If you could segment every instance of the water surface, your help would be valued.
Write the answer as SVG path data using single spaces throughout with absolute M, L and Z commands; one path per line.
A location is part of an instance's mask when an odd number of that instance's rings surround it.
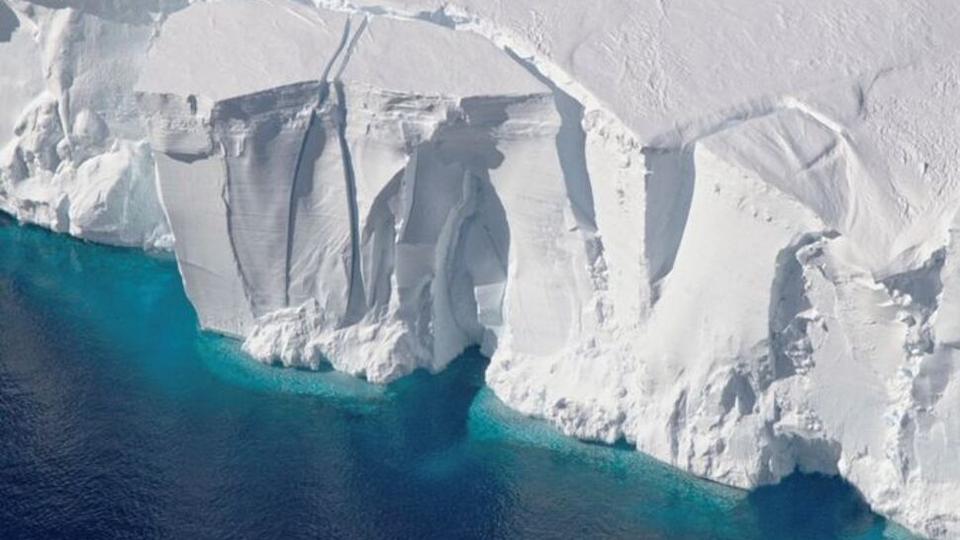
M 857 539 L 906 538 L 901 530 L 868 510 L 852 488 L 835 479 L 795 475 L 779 486 L 748 494 L 687 477 L 630 450 L 585 444 L 563 437 L 546 424 L 512 414 L 483 385 L 484 358 L 470 351 L 439 376 L 418 373 L 388 387 L 376 387 L 337 373 L 312 373 L 263 366 L 243 356 L 232 341 L 200 333 L 172 261 L 133 251 L 90 245 L 0 219 L 0 536 L 4 538 L 412 538 Z

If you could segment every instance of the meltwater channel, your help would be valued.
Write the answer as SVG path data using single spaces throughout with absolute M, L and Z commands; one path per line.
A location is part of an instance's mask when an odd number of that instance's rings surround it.
M 482 382 L 486 359 L 470 351 L 439 376 L 418 373 L 384 388 L 333 372 L 303 372 L 261 365 L 244 356 L 234 341 L 201 333 L 172 259 L 80 242 L 0 218 L 0 536 L 4 538 L 413 538 L 850 539 L 910 538 L 901 528 L 872 513 L 851 487 L 836 479 L 796 474 L 777 486 L 746 493 L 688 477 L 629 449 L 586 444 L 564 437 L 546 424 L 521 417 L 502 406 Z

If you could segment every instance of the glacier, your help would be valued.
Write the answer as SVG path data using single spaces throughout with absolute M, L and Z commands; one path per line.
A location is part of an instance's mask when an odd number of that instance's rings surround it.
M 421 369 L 439 372 L 466 347 L 479 345 L 490 360 L 486 382 L 503 402 L 526 414 L 547 419 L 568 435 L 611 443 L 624 440 L 656 458 L 697 475 L 744 489 L 776 482 L 796 469 L 841 475 L 857 487 L 875 510 L 932 538 L 960 536 L 960 466 L 952 455 L 960 445 L 960 279 L 960 187 L 956 178 L 960 157 L 960 5 L 953 2 L 730 0 L 603 0 L 598 2 L 446 0 L 0 0 L 0 209 L 24 221 L 97 242 L 174 252 L 190 299 L 204 328 L 243 339 L 246 352 L 263 361 L 308 368 L 330 365 L 380 384 Z

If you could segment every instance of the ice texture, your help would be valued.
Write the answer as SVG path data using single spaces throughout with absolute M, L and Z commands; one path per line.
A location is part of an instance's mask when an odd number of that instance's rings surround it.
M 687 0 L 564 2 L 553 0 L 282 0 L 166 1 L 0 0 L 0 208 L 26 220 L 96 241 L 150 247 L 174 246 L 187 292 L 205 328 L 243 338 L 246 351 L 264 361 L 314 369 L 325 363 L 375 382 L 388 382 L 420 368 L 439 372 L 466 347 L 479 344 L 491 358 L 486 381 L 501 400 L 524 413 L 548 419 L 569 435 L 612 443 L 621 440 L 693 474 L 745 488 L 776 482 L 796 469 L 842 475 L 856 486 L 876 510 L 932 538 L 960 537 L 960 383 L 954 385 L 960 360 L 960 215 L 960 48 L 960 4 L 949 0 L 906 3 L 889 0 Z
M 0 175 L 0 208 L 22 220 L 98 242 L 163 249 L 171 247 L 172 239 L 155 191 L 152 153 L 145 139 L 133 93 L 141 62 L 156 30 L 152 22 L 176 2 L 100 2 L 76 0 L 50 3 L 21 0 L 6 0 L 0 11 Z M 16 23 L 5 41 L 2 26 L 12 16 Z

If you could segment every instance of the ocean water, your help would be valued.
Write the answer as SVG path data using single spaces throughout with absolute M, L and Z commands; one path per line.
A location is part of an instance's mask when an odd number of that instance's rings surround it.
M 483 384 L 484 358 L 469 351 L 438 377 L 419 373 L 387 387 L 376 387 L 334 372 L 303 372 L 260 365 L 243 356 L 233 341 L 201 333 L 172 261 L 133 251 L 86 244 L 0 219 L 0 538 L 409 538 L 854 539 L 909 538 L 903 530 L 871 512 L 852 488 L 835 479 L 795 474 L 780 485 L 746 493 L 691 478 L 628 449 L 586 444 L 563 437 L 545 423 L 520 417 L 502 405 Z

